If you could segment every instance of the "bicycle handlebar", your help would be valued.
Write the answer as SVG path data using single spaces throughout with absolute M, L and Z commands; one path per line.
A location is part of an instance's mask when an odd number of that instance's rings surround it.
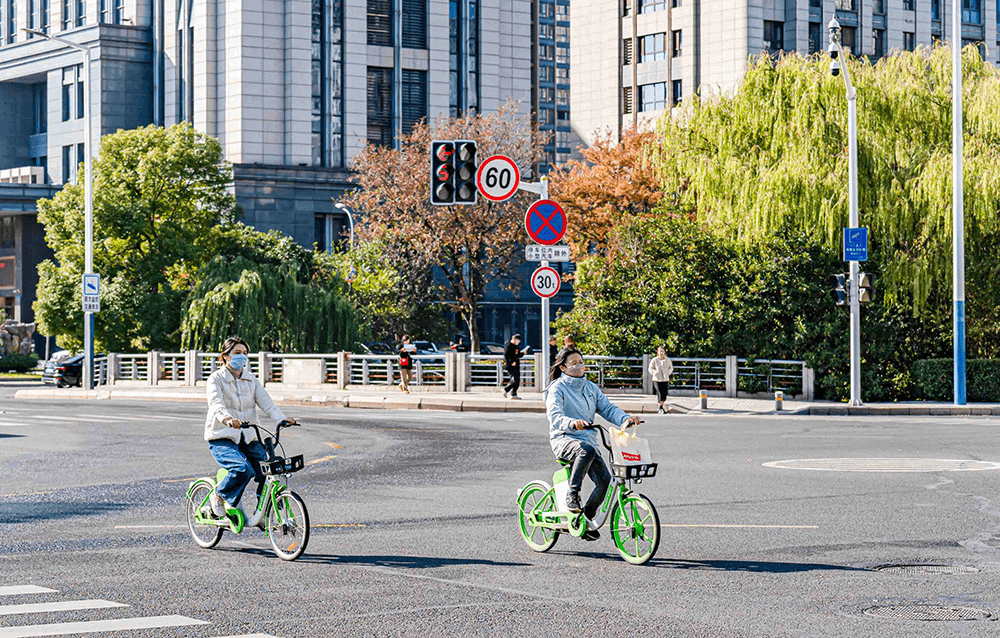
M 255 429 L 257 439 L 263 446 L 263 442 L 261 439 L 260 432 L 262 429 L 265 433 L 274 437 L 274 445 L 276 446 L 280 445 L 280 431 L 284 428 L 301 425 L 297 423 L 292 423 L 286 420 L 281 420 L 276 426 L 275 432 L 273 434 L 266 429 L 256 424 L 248 422 L 241 422 L 241 428 L 251 427 Z

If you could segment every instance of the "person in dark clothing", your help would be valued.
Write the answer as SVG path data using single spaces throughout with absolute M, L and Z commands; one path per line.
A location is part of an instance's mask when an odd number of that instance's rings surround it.
M 559 349 L 557 346 L 557 340 L 555 335 L 551 335 L 549 339 L 549 368 L 550 370 L 555 367 L 555 363 L 556 359 Z
M 517 393 L 520 383 L 520 360 L 523 354 L 519 347 L 521 340 L 521 334 L 514 334 L 506 346 L 504 354 L 504 365 L 510 377 L 510 381 L 504 387 L 504 397 L 512 399 L 519 400 Z

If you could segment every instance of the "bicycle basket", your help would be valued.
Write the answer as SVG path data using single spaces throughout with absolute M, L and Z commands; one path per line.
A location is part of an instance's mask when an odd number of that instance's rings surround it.
M 262 464 L 262 471 L 267 475 L 276 475 L 293 473 L 304 468 L 303 455 L 298 455 L 288 458 L 278 458 L 272 461 Z
M 655 476 L 658 463 L 634 465 L 628 465 L 612 464 L 612 472 L 615 477 L 630 480 L 649 478 Z

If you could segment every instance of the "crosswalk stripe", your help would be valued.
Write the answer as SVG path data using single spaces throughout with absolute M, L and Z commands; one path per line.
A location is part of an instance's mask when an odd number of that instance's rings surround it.
M 125 607 L 129 605 L 103 600 L 81 600 L 79 601 L 62 601 L 38 603 L 30 603 L 10 605 L 0 605 L 0 616 L 5 616 L 21 614 L 93 609 L 99 609 L 119 607 Z
M 0 586 L 0 596 L 17 595 L 44 593 L 58 593 L 57 590 L 50 589 L 33 585 L 26 585 L 24 586 Z
M 42 636 L 55 636 L 75 634 L 162 628 L 211 624 L 207 621 L 198 620 L 178 615 L 161 616 L 60 623 L 0 628 L 0 638 L 32 638 Z

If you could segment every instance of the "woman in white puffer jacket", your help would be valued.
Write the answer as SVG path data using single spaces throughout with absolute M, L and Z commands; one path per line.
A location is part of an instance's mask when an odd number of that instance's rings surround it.
M 274 403 L 260 382 L 247 368 L 249 347 L 240 337 L 229 337 L 223 345 L 219 360 L 226 364 L 210 375 L 207 384 L 208 412 L 206 420 L 204 437 L 214 458 L 228 473 L 212 493 L 210 499 L 213 512 L 220 517 L 226 516 L 226 509 L 241 509 L 240 500 L 251 478 L 255 478 L 260 486 L 263 479 L 260 462 L 268 460 L 268 455 L 253 429 L 240 427 L 242 422 L 257 424 L 257 406 L 276 423 L 283 420 L 295 424 Z
M 656 390 L 659 407 L 658 413 L 662 414 L 665 412 L 663 405 L 667 397 L 670 377 L 673 371 L 673 365 L 671 360 L 666 357 L 665 347 L 661 346 L 657 350 L 657 355 L 651 359 L 648 367 L 648 371 L 651 377 Z

